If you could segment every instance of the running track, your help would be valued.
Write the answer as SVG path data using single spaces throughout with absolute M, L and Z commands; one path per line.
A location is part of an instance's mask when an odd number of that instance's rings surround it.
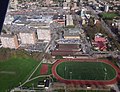
M 53 74 L 56 78 L 58 80 L 61 82 L 63 82 L 67 84 L 71 84 L 69 83 L 76 84 L 84 84 L 82 85 L 87 84 L 102 85 L 114 84 L 115 83 L 119 80 L 120 80 L 120 70 L 114 65 L 109 61 L 107 60 L 98 60 L 98 63 L 99 62 L 103 62 L 110 65 L 115 69 L 117 73 L 115 78 L 111 80 L 104 80 L 106 81 L 102 80 L 101 81 L 99 80 L 68 80 L 61 77 L 57 74 L 56 70 L 57 64 L 58 66 L 61 62 L 70 61 L 76 61 L 83 62 L 84 61 L 93 62 L 97 61 L 97 59 L 64 59 L 60 60 L 57 60 L 54 64 L 52 68 L 52 72 Z

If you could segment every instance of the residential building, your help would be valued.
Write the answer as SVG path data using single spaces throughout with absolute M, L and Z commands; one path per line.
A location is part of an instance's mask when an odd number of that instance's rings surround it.
M 108 43 L 107 38 L 105 37 L 100 33 L 99 33 L 95 35 L 94 41 L 92 41 L 92 45 L 93 45 L 95 50 L 106 51 L 107 49 L 106 43 Z
M 18 1 L 19 0 L 10 0 L 10 7 L 11 7 L 15 9 L 17 9 Z
M 63 9 L 67 9 L 65 10 L 70 9 L 70 3 L 64 2 L 63 5 Z
M 46 2 L 46 5 L 50 5 L 53 1 L 49 0 L 44 1 Z
M 34 31 L 22 31 L 24 32 L 20 32 L 19 35 L 21 43 L 22 44 L 35 44 L 37 40 L 36 37 L 36 35 Z
M 16 35 L 6 34 L 4 34 L 0 36 L 1 42 L 3 47 L 6 48 L 17 49 L 19 47 L 18 40 Z

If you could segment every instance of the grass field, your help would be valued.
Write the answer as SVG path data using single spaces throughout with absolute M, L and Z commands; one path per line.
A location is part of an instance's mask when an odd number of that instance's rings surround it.
M 114 78 L 115 78 L 116 74 L 116 72 L 114 68 L 113 68 L 109 65 L 105 63 L 99 62 L 81 62 L 67 61 L 69 62 L 65 61 L 67 62 L 63 62 L 58 65 L 56 69 L 57 74 L 63 78 L 66 79 L 76 80 L 74 79 L 79 80 L 110 80 Z
M 6 90 L 10 90 L 10 89 L 15 87 L 19 85 L 19 83 L 25 81 L 31 73 L 33 70 L 36 65 L 37 67 L 38 62 L 37 62 L 34 60 L 28 57 L 27 58 L 13 57 L 5 61 L 0 61 L 0 92 L 6 92 Z
M 113 19 L 113 18 L 118 16 L 119 15 L 115 13 L 111 13 L 107 12 L 109 13 L 102 13 L 101 15 L 103 19 L 111 19 L 109 20 Z

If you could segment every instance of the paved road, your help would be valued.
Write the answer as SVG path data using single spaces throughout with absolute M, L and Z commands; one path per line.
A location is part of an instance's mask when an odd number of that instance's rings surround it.
M 113 89 L 117 91 L 115 92 L 120 92 L 119 88 L 118 88 L 117 84 L 115 84 L 111 87 L 115 88 Z

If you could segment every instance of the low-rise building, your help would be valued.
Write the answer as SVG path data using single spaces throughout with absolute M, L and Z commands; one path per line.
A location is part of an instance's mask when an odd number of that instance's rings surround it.
M 93 45 L 95 50 L 106 51 L 107 48 L 106 43 L 108 43 L 106 36 L 105 38 L 101 33 L 97 33 L 99 34 L 96 34 L 93 42 L 92 41 L 92 45 Z
M 3 47 L 6 48 L 17 49 L 19 47 L 18 40 L 16 35 L 6 34 L 4 34 L 0 36 L 1 42 Z
M 80 39 L 80 31 L 78 30 L 72 29 L 68 29 L 70 30 L 66 30 L 64 33 L 64 38 L 67 39 Z

